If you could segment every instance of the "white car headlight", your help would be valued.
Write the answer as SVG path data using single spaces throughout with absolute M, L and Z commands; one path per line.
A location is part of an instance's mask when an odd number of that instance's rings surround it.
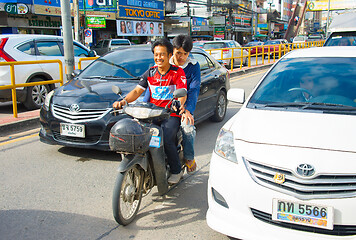
M 230 131 L 222 128 L 220 131 L 216 141 L 215 149 L 214 150 L 216 154 L 228 160 L 233 162 L 238 163 L 237 160 L 235 151 L 234 142 L 233 132 Z
M 46 106 L 48 110 L 49 108 L 50 102 L 52 97 L 54 93 L 54 90 L 53 90 L 47 94 L 45 100 L 45 104 L 44 102 L 45 106 L 45 108 Z

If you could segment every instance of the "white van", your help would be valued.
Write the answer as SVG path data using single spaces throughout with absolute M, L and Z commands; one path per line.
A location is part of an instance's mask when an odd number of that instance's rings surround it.
M 356 46 L 356 12 L 349 12 L 351 13 L 346 13 L 338 15 L 334 17 L 332 23 L 330 24 L 329 31 L 328 30 L 329 35 L 328 39 L 325 41 L 324 46 Z

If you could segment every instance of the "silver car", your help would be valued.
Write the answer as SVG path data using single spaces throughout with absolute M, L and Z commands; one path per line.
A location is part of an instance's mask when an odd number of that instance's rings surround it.
M 241 50 L 242 46 L 237 42 L 233 40 L 222 40 L 218 41 L 208 41 L 203 43 L 202 48 L 205 50 L 217 60 L 219 60 L 223 62 L 223 64 L 229 68 L 231 68 L 231 63 L 232 61 L 234 67 L 239 67 L 241 64 Z M 248 52 L 245 50 L 243 50 L 243 60 L 242 64 L 247 66 L 248 62 Z M 235 59 L 231 60 L 232 56 Z
M 103 39 L 105 40 L 101 40 L 95 45 L 91 48 L 92 50 L 96 51 L 97 54 L 101 56 L 110 51 L 118 48 L 124 46 L 132 45 L 130 41 L 127 39 Z

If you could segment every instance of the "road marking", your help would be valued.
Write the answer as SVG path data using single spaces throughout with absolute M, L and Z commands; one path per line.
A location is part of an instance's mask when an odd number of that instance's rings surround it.
M 34 137 L 38 136 L 38 133 L 34 134 L 22 137 L 15 139 L 10 140 L 5 142 L 0 143 L 0 147 L 1 146 L 12 143 L 28 139 Z
M 231 81 L 230 79 L 230 82 L 234 82 L 240 80 L 250 77 L 261 74 L 262 73 L 267 71 L 269 69 L 265 70 L 262 70 L 256 73 L 251 74 L 241 77 L 236 78 L 236 79 Z

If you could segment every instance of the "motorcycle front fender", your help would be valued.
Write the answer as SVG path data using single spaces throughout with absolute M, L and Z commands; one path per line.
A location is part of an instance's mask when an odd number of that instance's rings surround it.
M 122 154 L 122 157 L 121 155 L 122 160 L 117 170 L 117 171 L 122 173 L 126 171 L 132 166 L 136 165 L 137 164 L 145 171 L 147 171 L 148 165 L 147 155 L 145 154 Z

